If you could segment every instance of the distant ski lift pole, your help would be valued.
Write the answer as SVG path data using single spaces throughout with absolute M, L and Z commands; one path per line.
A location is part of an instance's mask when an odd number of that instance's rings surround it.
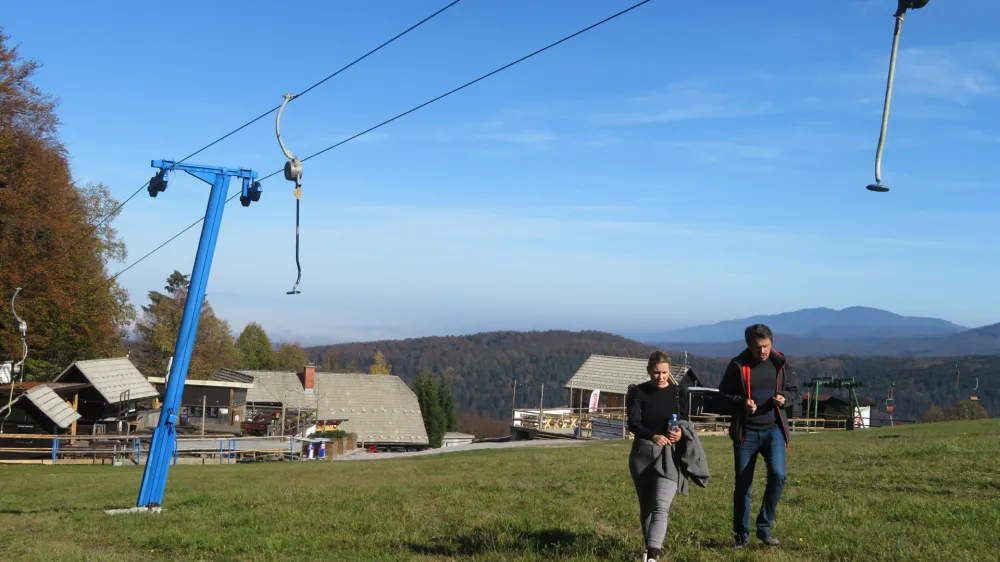
M 901 26 L 905 18 L 906 9 L 920 9 L 927 5 L 930 0 L 898 0 L 898 8 L 894 16 L 896 20 L 890 58 L 886 92 L 885 96 L 879 141 L 877 147 L 875 169 L 875 183 L 866 187 L 869 191 L 878 192 L 889 192 L 889 187 L 881 183 L 881 163 L 891 101 L 899 39 L 901 30 Z
M 284 175 L 286 180 L 295 182 L 296 214 L 296 238 L 295 247 L 296 263 L 298 274 L 292 289 L 285 294 L 293 295 L 302 293 L 297 288 L 301 280 L 301 267 L 299 257 L 299 233 L 300 215 L 301 181 L 303 170 L 301 160 L 293 155 L 286 147 L 282 140 L 280 130 L 280 122 L 285 106 L 297 96 L 292 94 L 284 94 L 284 100 L 279 109 L 276 119 L 276 134 L 279 145 L 288 160 L 284 167 Z

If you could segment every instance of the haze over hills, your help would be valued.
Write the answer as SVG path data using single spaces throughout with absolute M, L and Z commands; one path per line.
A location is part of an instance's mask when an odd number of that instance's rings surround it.
M 360 370 L 366 370 L 376 352 L 381 352 L 392 366 L 392 373 L 410 383 L 420 370 L 439 373 L 451 386 L 461 414 L 495 420 L 509 420 L 512 400 L 516 399 L 517 407 L 539 407 L 541 385 L 545 385 L 544 404 L 548 407 L 567 406 L 566 382 L 591 354 L 645 358 L 655 347 L 608 333 L 552 330 L 539 332 L 497 332 L 445 337 L 431 337 L 320 346 L 308 349 L 309 356 L 322 370 L 336 371 L 349 362 L 355 362 Z M 896 406 L 899 419 L 916 419 L 932 404 L 948 407 L 968 398 L 973 384 L 978 378 L 980 403 L 995 416 L 1000 410 L 1000 355 L 958 358 L 905 356 L 887 357 L 811 357 L 794 354 L 795 368 L 805 385 L 814 376 L 853 376 L 866 383 L 858 395 L 881 404 L 889 384 L 896 384 Z M 706 386 L 717 386 L 728 359 L 693 355 L 688 357 L 689 363 Z M 954 336 L 957 340 L 1000 339 L 999 325 Z M 682 361 L 681 348 L 665 347 L 677 361 Z M 961 359 L 961 383 L 956 385 L 955 361 Z M 778 342 L 788 343 L 783 336 Z
M 798 336 L 775 332 L 775 347 L 788 355 L 817 357 L 846 355 L 861 356 L 885 356 L 908 355 L 930 357 L 1000 354 L 1000 323 L 959 332 L 931 337 L 911 337 L 856 339 L 852 340 L 842 339 Z M 724 342 L 695 342 L 667 341 L 653 342 L 656 346 L 671 350 L 680 350 L 706 357 L 731 357 L 746 347 L 741 337 Z
M 677 342 L 722 343 L 741 339 L 744 328 L 749 325 L 759 323 L 767 324 L 775 333 L 808 338 L 843 340 L 869 343 L 873 341 L 906 338 L 920 338 L 949 335 L 969 330 L 944 319 L 904 316 L 876 308 L 856 306 L 837 310 L 824 307 L 807 309 L 771 315 L 761 315 L 657 333 L 629 334 L 628 337 L 649 342 Z

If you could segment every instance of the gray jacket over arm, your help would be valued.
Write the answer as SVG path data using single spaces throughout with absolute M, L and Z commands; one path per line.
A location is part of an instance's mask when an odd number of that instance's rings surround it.
M 696 431 L 691 423 L 686 420 L 682 420 L 678 423 L 684 437 L 673 447 L 677 450 L 674 455 L 678 465 L 679 473 L 683 476 L 678 481 L 678 491 L 684 495 L 688 495 L 689 486 L 688 479 L 692 480 L 695 484 L 706 489 L 710 475 L 707 458 Z

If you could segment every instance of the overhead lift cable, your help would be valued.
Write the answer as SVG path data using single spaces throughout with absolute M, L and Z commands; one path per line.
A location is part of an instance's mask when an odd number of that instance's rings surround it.
M 446 5 L 353 61 L 308 87 L 293 98 L 297 98 L 303 96 L 317 87 L 345 71 L 439 15 L 460 2 L 462 0 L 453 0 Z M 86 233 L 74 242 L 60 255 L 47 261 L 47 263 L 57 262 L 63 259 L 78 245 L 97 231 L 103 224 L 117 215 L 121 209 L 137 195 L 148 188 L 150 182 L 147 181 L 126 199 L 105 216 Z M 279 104 L 202 147 L 179 160 L 174 164 L 180 164 L 199 154 L 280 109 L 285 104 Z M 34 273 L 33 277 L 45 271 L 44 268 Z
M 304 162 L 316 157 L 380 128 L 479 82 L 514 66 L 563 43 L 597 27 L 609 22 L 646 4 L 652 0 L 643 0 L 635 4 L 535 51 L 501 67 L 468 82 L 449 91 L 360 132 L 299 160 Z M 157 247 L 109 278 L 109 283 L 159 250 L 201 222 L 204 218 L 200 218 Z M 261 182 L 284 172 L 283 168 L 260 178 Z M 227 203 L 236 198 L 241 192 L 237 192 L 227 199 Z

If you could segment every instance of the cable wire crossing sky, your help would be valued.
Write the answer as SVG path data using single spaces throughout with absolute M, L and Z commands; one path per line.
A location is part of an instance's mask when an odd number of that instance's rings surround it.
M 159 11 L 152 5 L 57 6 L 43 22 L 33 16 L 46 2 L 7 6 L 4 26 L 25 57 L 43 62 L 37 85 L 60 98 L 61 135 L 79 182 L 104 182 L 124 205 L 113 223 L 128 245 L 131 259 L 110 265 L 138 305 L 176 269 L 188 274 L 197 239 L 186 227 L 204 212 L 204 190 L 189 178 L 175 178 L 170 199 L 139 197 L 153 158 L 172 158 L 217 138 L 187 158 L 282 174 L 284 162 L 270 118 L 287 92 L 300 92 L 281 117 L 281 137 L 303 164 L 300 237 L 301 295 L 286 295 L 296 272 L 294 182 L 265 180 L 261 204 L 224 217 L 207 298 L 236 331 L 256 320 L 275 337 L 318 343 L 514 329 L 595 329 L 623 332 L 652 331 L 811 307 L 873 306 L 902 314 L 941 317 L 969 327 L 997 322 L 995 222 L 1000 198 L 990 187 L 997 173 L 1000 48 L 996 24 L 1000 6 L 956 0 L 907 11 L 898 47 L 879 179 L 872 175 L 884 112 L 897 0 L 850 0 L 802 9 L 792 0 L 730 6 L 724 11 L 703 3 L 651 0 L 577 36 L 578 31 L 635 6 L 637 2 L 584 0 L 574 3 L 421 1 L 338 4 L 304 2 L 294 38 L 268 3 L 221 1 L 196 8 L 210 19 L 239 14 L 234 26 L 274 40 L 245 41 L 233 36 L 206 36 L 195 22 L 174 21 L 170 41 L 149 41 L 143 24 Z M 182 62 L 186 71 L 150 81 L 149 60 Z M 66 50 L 59 37 L 86 25 L 91 39 Z M 572 34 L 567 41 L 511 66 L 504 66 Z M 219 80 L 217 68 L 239 68 L 243 72 Z M 874 181 L 892 191 L 874 194 L 862 188 Z M 196 9 L 182 0 L 174 10 Z

